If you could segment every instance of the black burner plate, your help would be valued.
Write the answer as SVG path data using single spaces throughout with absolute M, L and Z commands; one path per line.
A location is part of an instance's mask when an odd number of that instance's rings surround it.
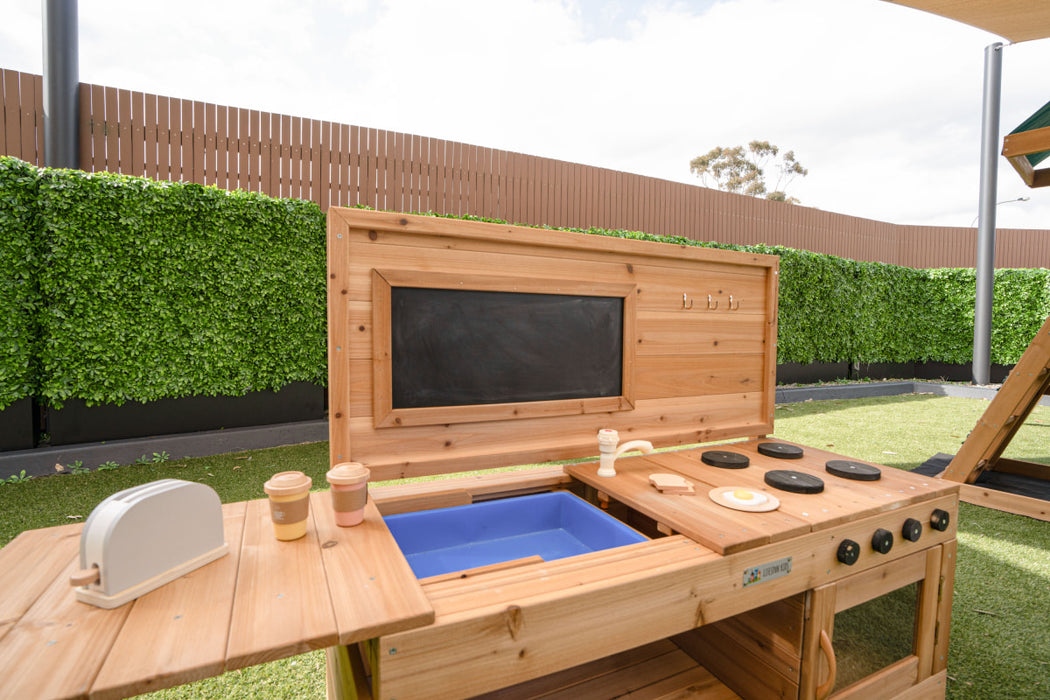
M 838 477 L 860 481 L 878 481 L 881 477 L 881 470 L 873 466 L 857 462 L 845 460 L 830 460 L 826 462 L 826 471 L 831 474 Z
M 772 442 L 767 442 L 756 445 L 758 452 L 763 455 L 780 459 L 800 459 L 803 455 L 803 449 L 797 446 L 784 443 Z
M 824 482 L 818 477 L 804 473 L 790 470 L 773 470 L 765 473 L 764 480 L 767 485 L 787 492 L 805 494 L 815 494 L 824 491 Z
M 713 450 L 709 450 L 701 453 L 701 461 L 709 465 L 721 468 L 730 469 L 742 469 L 748 467 L 750 463 L 749 458 L 745 455 L 731 451 Z

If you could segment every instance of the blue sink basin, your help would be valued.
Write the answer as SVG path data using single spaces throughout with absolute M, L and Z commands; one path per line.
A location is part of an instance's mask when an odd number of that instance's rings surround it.
M 646 537 L 578 497 L 568 492 L 552 492 L 440 509 L 386 516 L 384 520 L 417 577 L 422 578 L 538 555 L 547 561 L 644 541 Z

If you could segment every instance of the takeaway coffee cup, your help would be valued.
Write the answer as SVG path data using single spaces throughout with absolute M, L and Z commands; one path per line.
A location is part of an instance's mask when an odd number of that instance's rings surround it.
M 335 521 L 338 526 L 347 527 L 360 524 L 364 516 L 364 509 L 367 499 L 367 484 L 369 477 L 369 472 L 367 468 L 357 462 L 344 462 L 333 467 L 327 474 L 327 479 L 331 487 L 332 506 L 335 512 Z
M 264 490 L 268 494 L 275 537 L 279 540 L 288 541 L 300 538 L 306 534 L 309 511 L 309 490 L 312 484 L 312 478 L 299 471 L 288 471 L 275 474 L 264 484 Z

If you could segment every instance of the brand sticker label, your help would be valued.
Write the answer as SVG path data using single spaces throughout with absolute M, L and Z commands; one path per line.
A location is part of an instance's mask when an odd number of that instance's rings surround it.
M 792 557 L 786 557 L 758 566 L 746 568 L 743 573 L 743 587 L 746 587 L 781 577 L 791 573 L 792 563 Z

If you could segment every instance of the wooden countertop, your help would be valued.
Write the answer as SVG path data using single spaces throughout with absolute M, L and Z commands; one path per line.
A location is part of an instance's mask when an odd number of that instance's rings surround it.
M 695 449 L 671 451 L 617 459 L 615 477 L 597 477 L 597 463 L 572 464 L 564 467 L 569 474 L 720 554 L 730 554 L 781 541 L 956 492 L 957 488 L 951 483 L 883 466 L 880 480 L 871 482 L 842 479 L 825 472 L 825 462 L 845 457 L 807 446 L 801 459 L 780 459 L 759 454 L 758 443 L 786 441 L 763 438 Z M 776 495 L 781 505 L 774 511 L 758 513 L 733 510 L 717 504 L 708 497 L 709 490 L 718 487 L 744 488 Z M 825 484 L 824 492 L 817 494 L 790 493 L 765 485 L 764 474 L 772 470 L 792 470 L 819 477 Z M 694 483 L 696 495 L 662 494 L 650 485 L 648 476 L 653 473 L 675 473 Z M 700 458 L 702 452 L 709 449 L 730 451 L 746 455 L 751 465 L 744 469 L 723 469 L 704 464 Z
M 218 675 L 224 672 L 301 653 L 427 625 L 434 621 L 434 611 L 371 500 L 367 503 L 364 523 L 352 528 L 336 527 L 327 492 L 313 492 L 307 537 L 289 543 L 274 538 L 266 499 L 223 505 L 224 529 L 231 553 L 116 609 L 106 610 L 77 601 L 68 578 L 79 565 L 80 524 L 23 532 L 0 551 L 0 698 L 124 697 Z

